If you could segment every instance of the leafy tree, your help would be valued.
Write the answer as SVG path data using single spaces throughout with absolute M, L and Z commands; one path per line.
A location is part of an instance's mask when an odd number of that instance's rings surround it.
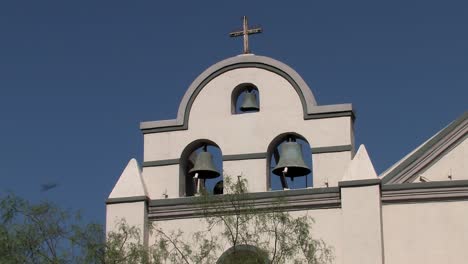
M 109 233 L 106 242 L 106 235 L 102 225 L 93 223 L 85 224 L 81 221 L 79 214 L 64 210 L 49 202 L 43 202 L 32 204 L 21 198 L 11 194 L 0 198 L 0 264 L 22 264 L 26 263 L 51 264 L 68 264 L 77 263 L 81 264 L 136 263 L 148 263 L 148 249 L 144 247 L 140 240 L 140 234 L 138 229 L 122 223 L 119 227 L 118 231 Z
M 212 195 L 204 192 L 199 196 L 193 198 L 201 214 L 200 221 L 201 231 L 186 234 L 180 230 L 166 230 L 160 225 L 151 223 L 150 231 L 155 243 L 149 246 L 145 246 L 139 229 L 128 225 L 123 220 L 116 230 L 105 234 L 103 227 L 98 224 L 82 224 L 79 215 L 71 213 L 47 202 L 33 204 L 13 195 L 8 195 L 0 200 L 0 263 L 36 263 L 59 264 L 63 263 L 108 264 L 131 264 L 135 263 L 152 264 L 177 263 L 193 264 L 266 263 L 330 263 L 332 259 L 332 250 L 322 240 L 314 239 L 310 231 L 313 224 L 312 217 L 306 216 L 294 217 L 283 209 L 284 202 L 280 199 L 267 206 L 258 205 L 247 191 L 247 182 L 239 176 L 237 180 L 224 176 L 224 195 Z
M 322 240 L 314 239 L 310 231 L 313 224 L 313 219 L 307 215 L 295 218 L 283 209 L 284 202 L 280 199 L 268 206 L 260 206 L 247 191 L 247 181 L 239 177 L 234 182 L 231 177 L 225 176 L 224 181 L 224 195 L 212 195 L 205 193 L 195 198 L 203 213 L 201 221 L 207 227 L 202 231 L 194 232 L 190 240 L 180 229 L 169 233 L 156 225 L 152 226 L 152 234 L 156 239 L 157 243 L 150 248 L 150 254 L 154 263 L 215 263 L 225 248 L 231 248 L 229 254 L 224 254 L 221 258 L 221 263 L 283 263 L 287 262 L 312 264 L 319 263 L 330 263 L 333 258 L 332 249 L 325 244 Z
M 80 218 L 78 214 L 73 214 L 54 205 L 48 202 L 44 202 L 37 204 L 32 204 L 16 196 L 10 194 L 2 198 L 0 202 L 0 263 L 49 263 L 53 264 L 68 263 L 87 263 L 86 248 L 81 246 L 85 243 L 79 240 L 81 234 L 85 233 L 82 230 L 94 228 L 98 229 L 99 234 L 103 234 L 100 226 L 91 224 L 85 227 L 80 224 Z M 103 236 L 97 236 L 93 237 L 87 236 L 86 243 L 103 244 L 105 240 Z

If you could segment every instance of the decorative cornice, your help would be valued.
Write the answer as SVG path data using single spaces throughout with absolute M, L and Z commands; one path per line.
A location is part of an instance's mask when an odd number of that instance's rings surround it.
M 290 211 L 330 208 L 341 208 L 340 188 L 348 188 L 375 185 L 380 185 L 380 179 L 371 179 L 355 181 L 341 182 L 339 187 L 298 189 L 296 190 L 249 193 L 247 198 L 255 201 L 255 207 L 258 209 L 270 209 L 274 207 L 278 207 L 283 210 Z M 419 183 L 391 184 L 381 185 L 381 200 L 383 205 L 406 203 L 416 203 L 450 201 L 464 201 L 468 200 L 468 180 L 457 180 L 455 181 L 446 181 Z M 202 217 L 204 211 L 197 201 L 197 197 L 189 197 L 166 199 L 151 200 L 145 196 L 111 198 L 106 201 L 106 205 L 125 203 L 146 202 L 148 209 L 148 216 L 150 220 L 156 221 L 161 220 Z
M 361 180 L 357 180 L 345 181 L 341 181 L 337 184 L 340 188 L 353 187 L 361 187 L 375 185 L 379 185 L 381 184 L 381 180 L 379 179 L 365 179 Z
M 255 207 L 258 209 L 269 209 L 278 206 L 282 209 L 289 211 L 314 209 L 323 208 L 339 208 L 341 205 L 339 188 L 335 187 L 325 188 L 306 189 L 283 191 L 276 191 L 256 193 L 249 193 L 248 198 L 255 201 Z M 197 203 L 196 197 L 186 197 L 180 198 L 157 200 L 153 200 L 149 201 L 148 215 L 149 219 L 154 221 L 161 220 L 185 218 L 203 217 L 203 209 Z M 277 203 L 280 199 L 282 203 Z
M 325 118 L 349 116 L 355 118 L 351 104 L 332 105 L 318 106 L 311 90 L 299 74 L 290 67 L 283 63 L 268 57 L 259 56 L 253 55 L 244 55 L 232 57 L 217 63 L 211 66 L 196 78 L 189 87 L 184 96 L 179 106 L 177 118 L 172 120 L 168 120 L 144 122 L 140 123 L 140 128 L 143 134 L 182 130 L 188 129 L 188 120 L 193 102 L 199 93 L 207 83 L 221 74 L 234 69 L 245 68 L 258 68 L 273 72 L 283 77 L 291 84 L 298 94 L 303 108 L 304 119 L 310 119 Z
M 459 180 L 455 181 L 444 181 L 436 182 L 416 183 L 392 184 L 382 185 L 382 204 L 407 203 L 415 203 L 426 202 L 445 201 L 468 200 L 468 180 Z
M 432 138 L 422 145 L 417 150 L 402 161 L 390 171 L 381 179 L 384 184 L 390 184 L 410 182 L 425 168 L 431 165 L 439 157 L 455 146 L 467 138 L 468 134 L 468 110 L 460 117 L 438 133 Z

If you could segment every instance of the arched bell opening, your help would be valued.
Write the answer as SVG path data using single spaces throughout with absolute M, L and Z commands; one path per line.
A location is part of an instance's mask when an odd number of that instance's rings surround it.
M 223 253 L 215 264 L 235 264 L 239 263 L 254 264 L 265 264 L 270 263 L 268 258 L 268 254 L 264 251 L 254 246 L 248 245 L 238 245 L 230 248 Z
M 231 100 L 231 110 L 232 114 L 237 114 L 257 112 L 260 111 L 260 100 L 258 88 L 254 85 L 250 83 L 244 83 L 235 87 L 232 93 Z
M 294 132 L 290 132 L 279 135 L 270 144 L 267 151 L 267 185 L 270 190 L 297 189 L 311 187 L 313 186 L 312 165 L 312 157 L 311 148 L 307 140 L 302 136 Z
M 222 171 L 222 153 L 218 145 L 212 141 L 206 139 L 202 139 L 190 143 L 184 150 L 180 159 L 180 171 L 179 180 L 180 184 L 179 188 L 180 196 L 195 196 L 202 188 L 209 193 L 222 193 L 222 182 L 223 178 Z M 217 186 L 215 191 L 215 186 Z M 221 190 L 219 189 L 221 185 Z

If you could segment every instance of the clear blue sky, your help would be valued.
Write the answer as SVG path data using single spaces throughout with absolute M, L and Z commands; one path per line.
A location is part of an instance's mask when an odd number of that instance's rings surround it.
M 377 169 L 380 173 L 468 109 L 468 4 L 464 1 L 222 1 L 44 1 L 0 1 L 0 193 L 9 190 L 32 200 L 49 199 L 69 208 L 82 209 L 87 218 L 103 222 L 105 213 L 104 201 L 130 158 L 142 159 L 142 136 L 139 130 L 139 122 L 175 118 L 179 102 L 192 80 L 211 64 L 241 52 L 241 39 L 229 39 L 228 32 L 241 26 L 241 15 L 247 15 L 252 24 L 262 24 L 265 33 L 251 37 L 251 46 L 254 53 L 275 58 L 289 65 L 299 72 L 313 90 L 319 104 L 353 103 L 357 116 L 355 127 L 357 143 L 365 143 Z M 60 186 L 45 193 L 40 192 L 40 184 L 57 181 Z

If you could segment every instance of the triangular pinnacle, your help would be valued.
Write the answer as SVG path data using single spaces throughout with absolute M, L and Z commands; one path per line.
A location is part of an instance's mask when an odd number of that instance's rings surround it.
M 136 197 L 134 196 L 147 196 L 146 189 L 143 182 L 140 168 L 136 160 L 132 158 L 128 163 L 126 167 L 122 173 L 120 177 L 108 198 Z
M 370 159 L 366 149 L 364 145 L 361 145 L 358 150 L 356 154 L 350 163 L 341 181 L 361 180 L 368 179 L 377 179 L 378 177 L 376 173 L 373 165 Z

